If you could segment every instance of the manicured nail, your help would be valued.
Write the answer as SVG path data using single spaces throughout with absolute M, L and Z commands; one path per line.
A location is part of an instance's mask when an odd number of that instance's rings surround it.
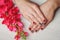
M 33 24 L 36 24 L 34 21 Z
M 35 31 L 32 30 L 31 32 L 33 33 Z
M 43 23 L 46 24 L 47 20 L 43 20 Z
M 39 30 L 34 31 L 37 32 Z
M 42 31 L 44 28 L 41 28 Z
M 31 30 L 31 28 L 28 29 Z
M 42 25 L 40 29 L 43 30 L 44 29 L 44 25 Z

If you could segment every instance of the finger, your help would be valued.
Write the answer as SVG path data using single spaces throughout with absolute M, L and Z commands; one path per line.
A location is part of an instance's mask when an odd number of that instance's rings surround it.
M 34 27 L 35 31 L 36 32 L 40 30 L 42 25 L 39 24 L 35 29 Z
M 32 8 L 25 6 L 28 8 L 24 8 L 20 9 L 23 11 L 23 14 L 28 16 L 28 18 L 29 16 L 31 20 L 34 20 L 32 21 L 38 23 L 38 22 L 32 14 L 31 12 L 35 12 L 32 10 Z M 26 9 L 27 9 L 27 10 L 26 11 Z
M 33 28 L 35 25 L 36 24 L 33 24 L 31 19 L 28 17 L 26 16 L 28 15 L 23 15 L 25 18 L 31 22 L 31 24 L 29 28 L 29 29 L 32 33 L 33 31 L 34 33 Z
M 25 17 L 28 21 L 32 23 L 32 22 L 31 18 L 27 15 L 26 14 L 27 12 L 22 9 L 19 11 L 22 13 L 23 17 Z
M 35 24 L 37 23 L 35 23 L 33 24 L 33 20 L 30 19 L 32 18 L 35 19 L 32 17 L 30 18 L 28 15 L 27 16 L 25 12 L 21 12 L 24 13 L 23 15 L 27 20 L 31 22 L 31 24 L 29 28 L 29 29 L 32 33 L 34 31 L 31 31 L 31 27 L 35 26 L 33 25 Z
M 33 12 L 29 10 L 29 12 L 24 9 L 22 9 L 22 11 L 21 11 L 24 17 L 27 18 L 31 22 L 33 21 L 34 22 L 38 23 L 37 20 L 34 18 L 34 16 L 30 14 L 30 12 Z M 34 25 L 33 24 L 29 26 L 33 27 Z M 28 29 L 31 30 L 31 28 Z M 28 13 L 29 13 L 29 14 Z M 35 24 L 35 23 L 34 24 Z M 32 32 L 33 32 L 33 31 Z
M 33 31 L 33 33 L 35 29 L 33 28 L 35 28 L 39 25 L 35 24 L 37 25 L 33 25 L 31 28 L 31 31 Z
M 43 30 L 45 30 L 43 29 L 47 26 L 43 24 L 40 29 Z
M 36 12 L 37 14 L 40 18 L 40 21 L 41 19 L 43 23 L 46 23 L 46 19 L 43 15 L 41 10 L 36 6 L 33 6 L 33 8 Z
M 29 29 L 31 32 L 35 32 L 30 30 L 33 30 L 31 29 L 34 25 L 35 24 L 31 24 L 29 28 Z
M 32 7 L 30 8 L 34 9 L 36 13 L 33 14 L 34 16 L 38 18 L 38 19 L 41 23 L 45 23 L 45 21 L 46 23 L 45 18 L 40 11 L 36 5 L 31 6 L 31 5 L 32 4 L 27 4 L 30 6 Z M 38 15 L 38 16 L 35 15 L 39 14 Z
M 38 18 L 38 16 L 34 9 L 30 6 L 33 6 L 28 4 L 28 5 L 31 9 L 29 10 L 33 12 L 29 12 L 35 17 L 35 19 L 39 20 L 39 22 L 43 23 L 42 22 L 40 18 L 39 16 Z
M 41 23 L 43 22 L 41 20 L 40 17 L 38 17 L 38 14 L 37 16 L 35 12 L 31 7 L 31 10 L 30 8 L 28 12 L 30 12 L 30 15 L 29 15 L 32 20 L 33 18 L 36 23 L 42 22 Z
M 28 21 L 32 23 L 33 21 L 30 19 L 31 18 L 26 15 L 23 15 L 23 17 L 25 17 Z
M 32 15 L 28 15 L 31 19 L 32 20 L 34 20 L 32 21 L 38 24 L 39 23 L 36 18 Z
M 46 24 L 41 27 L 41 30 L 44 30 L 50 22 L 48 21 Z

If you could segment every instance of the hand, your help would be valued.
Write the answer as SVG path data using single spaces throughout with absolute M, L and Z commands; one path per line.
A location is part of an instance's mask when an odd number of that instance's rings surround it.
M 55 11 L 58 7 L 57 3 L 53 1 L 48 1 L 46 2 L 42 5 L 41 4 L 40 8 L 44 15 L 47 19 L 48 20 L 46 24 L 41 26 L 42 27 L 37 26 L 37 28 L 33 29 L 35 28 L 31 28 L 34 30 L 30 30 L 34 32 L 35 30 L 36 32 L 39 31 L 41 29 L 42 30 L 53 20 L 54 16 L 55 12 L 54 14 Z M 37 25 L 39 25 L 38 23 Z
M 20 11 L 24 17 L 30 21 L 31 23 L 30 27 L 29 28 L 29 29 L 33 28 L 36 28 L 37 26 L 40 27 L 43 22 L 43 24 L 46 23 L 46 19 L 43 15 L 39 8 L 35 3 L 28 1 L 16 1 L 18 0 L 15 1 L 20 10 Z M 40 23 L 40 24 L 39 25 L 39 23 Z M 32 29 L 32 30 L 33 30 L 34 29 Z
M 42 27 L 43 29 L 53 20 L 54 16 L 55 13 L 54 13 L 58 7 L 57 3 L 53 1 L 47 1 L 47 2 L 40 6 L 40 8 L 47 19 L 49 21 L 47 22 L 45 27 Z

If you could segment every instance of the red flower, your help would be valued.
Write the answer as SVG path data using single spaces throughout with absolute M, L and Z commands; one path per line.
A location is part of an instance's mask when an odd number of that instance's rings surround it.
M 16 32 L 17 30 L 17 29 L 14 25 L 13 27 L 13 31 Z
M 0 7 L 0 12 L 5 13 L 7 10 L 7 6 L 3 5 L 1 6 Z
M 17 17 L 17 15 L 20 16 L 20 14 L 17 14 L 19 11 L 17 7 L 13 7 L 13 8 L 8 10 L 8 14 L 12 16 L 16 15 Z M 19 18 L 20 18 L 20 17 L 19 16 Z
M 10 31 L 13 31 L 13 26 L 9 25 L 7 26 Z
M 17 22 L 18 26 L 23 27 L 23 26 L 22 22 Z
M 4 1 L 5 0 L 0 0 L 0 6 L 5 4 Z
M 28 34 L 26 31 L 25 33 L 23 29 L 23 23 L 21 21 L 21 14 L 19 13 L 19 9 L 16 7 L 15 6 L 12 0 L 0 0 L 0 18 L 3 18 L 4 19 L 2 23 L 3 24 L 7 25 L 8 29 L 11 31 L 18 32 L 18 33 L 15 37 L 16 40 L 17 40 L 21 37 L 20 36 L 22 37 L 23 36 L 25 35 L 26 37 Z M 25 34 L 23 35 L 21 36 L 21 33 L 22 31 L 23 33 L 22 34 Z
M 1 5 L 3 6 L 0 6 L 0 18 L 2 18 L 6 17 L 7 7 L 5 5 Z
M 5 4 L 8 8 L 8 9 L 12 8 L 14 4 L 13 4 L 12 0 L 5 0 Z
M 28 33 L 26 32 L 24 32 L 25 36 L 28 36 Z
M 2 23 L 2 24 L 9 25 L 11 25 L 9 23 L 9 19 L 4 19 Z
M 20 36 L 18 35 L 16 35 L 15 38 L 17 40 L 19 40 Z
M 10 31 L 12 31 L 16 32 L 17 30 L 16 26 L 10 25 L 7 26 Z

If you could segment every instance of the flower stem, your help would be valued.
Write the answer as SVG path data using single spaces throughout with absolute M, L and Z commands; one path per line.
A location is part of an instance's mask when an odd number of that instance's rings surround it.
M 26 40 L 26 35 L 25 37 L 23 30 L 20 34 L 22 38 L 22 40 Z

